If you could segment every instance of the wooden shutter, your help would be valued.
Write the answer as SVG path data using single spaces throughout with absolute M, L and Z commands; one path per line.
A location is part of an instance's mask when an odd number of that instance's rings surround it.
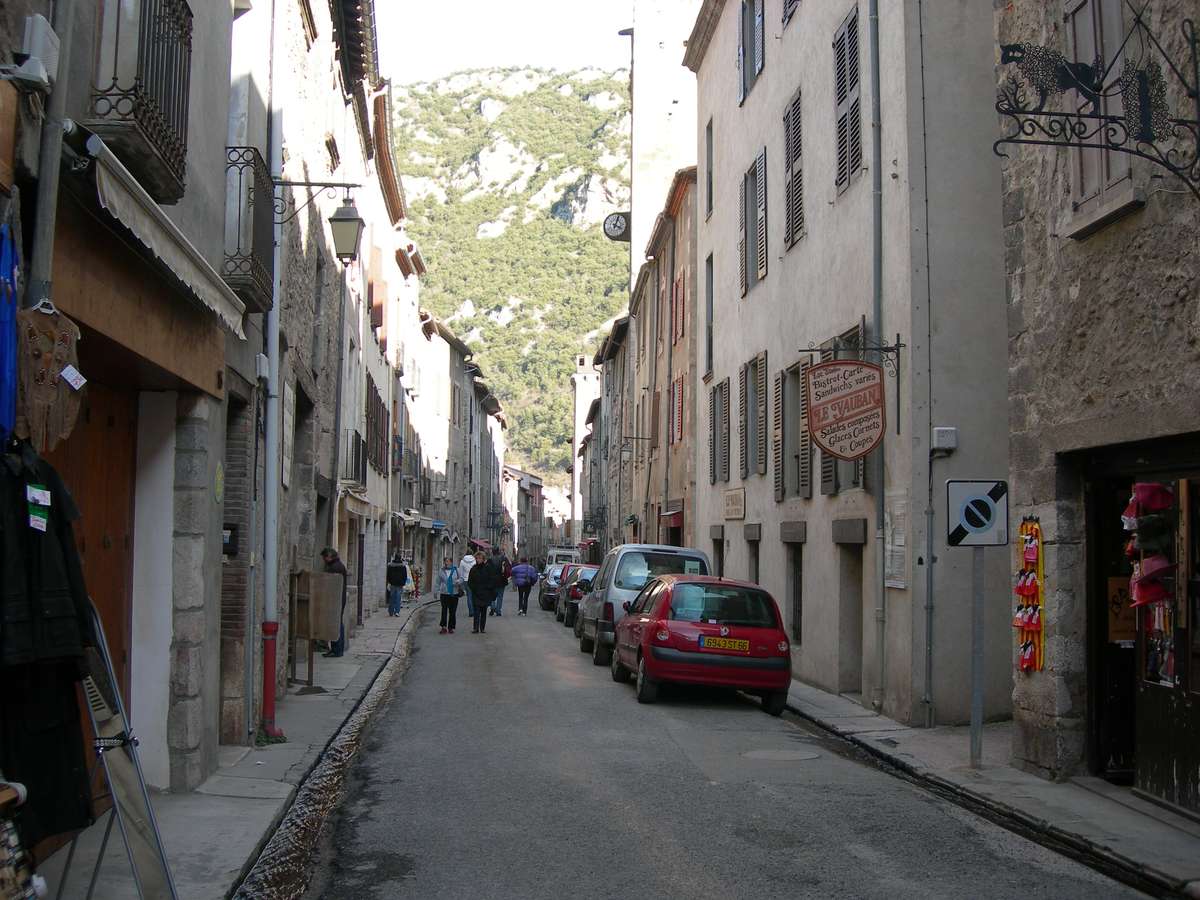
M 746 76 L 745 72 L 746 58 L 746 50 L 744 40 L 745 24 L 747 12 L 747 0 L 742 0 L 739 7 L 739 15 L 737 25 L 738 42 L 737 57 L 738 101 L 740 106 L 746 97 Z
M 800 0 L 784 0 L 783 19 L 783 23 L 785 24 L 790 21 L 791 18 L 799 4 Z
M 748 424 L 747 395 L 748 367 L 744 363 L 739 370 L 739 453 L 740 475 L 744 480 L 749 473 L 748 446 L 748 437 L 747 430 Z
M 678 305 L 679 309 L 678 316 L 678 333 L 680 340 L 684 337 L 686 330 L 686 314 L 688 306 L 686 291 L 686 271 L 681 271 L 678 280 Z
M 765 39 L 764 16 L 764 0 L 754 0 L 754 70 L 756 76 L 762 72 L 765 64 Z
M 791 246 L 801 238 L 804 232 L 804 205 L 803 201 L 801 92 L 798 90 L 789 103 L 784 113 L 785 137 L 785 174 L 786 192 L 785 239 L 787 246 Z
M 651 431 L 651 443 L 652 447 L 658 447 L 660 439 L 660 409 L 661 391 L 655 391 L 653 398 L 651 414 L 652 414 Z
M 767 460 L 768 454 L 767 447 L 768 425 L 768 394 L 767 355 L 764 350 L 756 358 L 755 374 L 756 378 L 757 431 L 756 440 L 756 457 L 755 466 L 758 474 L 765 475 L 767 470 Z
M 681 375 L 677 381 L 677 389 L 675 438 L 676 442 L 681 442 L 683 438 L 684 404 L 684 379 Z
M 757 243 L 756 252 L 757 275 L 759 280 L 765 279 L 767 272 L 768 263 L 767 250 L 767 182 L 766 149 L 764 148 L 756 160 L 755 167 L 757 193 L 756 202 L 756 217 Z
M 718 385 L 710 388 L 708 411 L 710 428 L 709 435 L 709 474 L 710 484 L 715 484 L 717 479 L 717 459 L 718 449 L 716 413 L 717 405 L 717 397 Z
M 738 221 L 739 236 L 738 241 L 739 267 L 739 283 L 741 296 L 745 296 L 748 289 L 747 239 L 746 224 L 746 217 L 748 182 L 748 177 L 743 175 L 741 188 L 739 192 Z
M 721 384 L 721 431 L 720 435 L 721 443 L 721 481 L 730 481 L 730 429 L 732 425 L 730 413 L 730 379 L 726 378 Z
M 675 383 L 673 382 L 669 385 L 668 416 L 667 439 L 668 446 L 674 443 L 674 429 L 675 407 L 676 398 L 675 395 Z
M 784 414 L 785 408 L 784 397 L 787 374 L 784 369 L 776 373 L 774 383 L 774 407 L 772 443 L 774 486 L 775 499 L 778 503 L 784 499 L 786 491 L 786 474 L 784 460 Z
M 836 458 L 825 452 L 821 452 L 820 476 L 821 480 L 820 491 L 822 495 L 831 495 L 836 494 L 838 489 L 837 480 Z M 820 356 L 822 362 L 833 360 L 836 355 L 833 349 L 822 349 Z
M 861 112 L 858 28 L 858 15 L 856 7 L 836 32 L 833 44 L 835 71 L 834 83 L 836 108 L 835 113 L 837 152 L 837 162 L 835 182 L 840 192 L 846 187 L 862 166 Z
M 721 444 L 721 478 L 724 482 L 728 482 L 730 478 L 730 450 L 731 440 L 730 436 L 731 426 L 730 400 L 731 390 L 730 380 L 726 377 L 721 386 L 721 432 L 719 436 Z
M 807 370 L 812 364 L 811 358 L 801 361 L 800 368 L 800 393 L 798 407 L 799 411 L 798 470 L 799 493 L 802 498 L 812 498 L 812 451 L 811 436 L 809 432 L 808 411 L 808 399 L 805 384 Z

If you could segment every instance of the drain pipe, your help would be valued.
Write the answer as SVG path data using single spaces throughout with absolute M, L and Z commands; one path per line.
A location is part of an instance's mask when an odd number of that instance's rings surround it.
M 25 307 L 32 307 L 43 299 L 50 299 L 62 147 L 66 117 L 67 94 L 72 80 L 68 76 L 71 59 L 75 14 L 75 0 L 60 0 L 55 5 L 54 24 L 59 40 L 59 70 L 48 103 L 40 138 L 38 179 L 35 204 L 36 216 L 29 273 L 29 281 L 25 295 Z
M 883 284 L 883 266 L 881 95 L 878 0 L 869 0 L 869 36 L 872 91 L 872 204 L 873 259 L 872 290 L 873 297 L 871 337 L 878 345 L 883 343 Z M 884 521 L 885 515 L 885 443 L 875 453 L 873 468 L 876 518 L 875 543 L 877 594 L 875 611 L 876 633 L 876 676 L 872 696 L 872 707 L 878 711 L 883 708 L 886 665 L 886 581 Z M 882 362 L 881 352 L 875 361 Z M 897 379 L 897 392 L 901 388 Z
M 275 724 L 276 689 L 276 656 L 278 631 L 280 465 L 281 461 L 280 352 L 281 260 L 282 226 L 279 222 L 274 223 L 272 304 L 266 315 L 268 374 L 266 410 L 266 450 L 264 496 L 265 509 L 264 552 L 265 615 L 262 624 L 263 647 L 262 729 L 268 737 L 282 736 Z M 268 83 L 269 161 L 272 179 L 282 180 L 282 114 L 277 91 L 277 67 L 283 58 L 283 29 L 278 21 L 278 3 L 273 3 L 271 15 L 271 58 Z

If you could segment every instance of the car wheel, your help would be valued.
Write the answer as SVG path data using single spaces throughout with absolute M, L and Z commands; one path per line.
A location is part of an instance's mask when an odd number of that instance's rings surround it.
M 787 691 L 779 691 L 777 692 L 770 692 L 763 695 L 763 708 L 769 715 L 778 717 L 782 714 L 786 706 L 787 696 Z
M 619 655 L 614 648 L 610 655 L 610 671 L 613 681 L 619 684 L 623 684 L 629 682 L 630 673 L 628 669 L 619 661 Z
M 564 620 L 564 614 L 561 608 L 556 601 L 555 608 L 555 615 L 556 621 L 563 622 Z
M 659 685 L 646 674 L 644 657 L 639 655 L 638 662 L 636 689 L 636 698 L 638 702 L 643 704 L 654 703 L 657 698 Z
M 599 666 L 609 665 L 614 654 L 612 649 L 605 646 L 602 642 L 597 639 L 593 642 L 592 653 L 592 660 L 594 665 Z
M 582 615 L 577 614 L 573 625 L 573 631 L 577 639 L 578 638 L 582 637 Z
M 579 648 L 581 652 L 586 653 L 592 652 L 594 644 L 593 639 L 589 638 L 583 633 L 581 628 L 581 632 L 579 640 Z

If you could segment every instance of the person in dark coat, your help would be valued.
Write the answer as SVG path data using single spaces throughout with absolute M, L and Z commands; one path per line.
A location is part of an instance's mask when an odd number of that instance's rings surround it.
M 403 589 L 408 579 L 408 569 L 401 557 L 398 549 L 388 563 L 386 572 L 388 603 L 388 616 L 398 616 L 403 602 Z
M 342 575 L 341 608 L 341 613 L 339 621 L 339 638 L 334 643 L 329 651 L 323 655 L 327 657 L 340 657 L 344 655 L 346 641 L 345 636 L 344 617 L 347 600 L 347 568 L 341 560 L 336 549 L 331 547 L 326 547 L 321 553 L 325 572 Z
M 493 554 L 488 563 L 488 567 L 491 571 L 494 584 L 491 606 L 491 614 L 501 617 L 505 590 L 508 583 L 511 568 L 507 559 L 503 554 L 499 547 L 493 549 Z
M 474 609 L 472 634 L 482 633 L 486 630 L 487 616 L 495 591 L 495 576 L 491 566 L 488 562 L 484 553 L 478 552 L 475 558 L 477 563 L 471 568 L 468 578 L 468 587 L 474 599 Z

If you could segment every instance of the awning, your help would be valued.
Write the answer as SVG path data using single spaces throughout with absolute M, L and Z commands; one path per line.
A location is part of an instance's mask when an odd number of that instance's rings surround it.
M 410 527 L 417 524 L 419 521 L 419 517 L 406 514 L 402 512 L 393 512 L 393 517 L 399 519 L 405 527 Z
M 660 526 L 672 528 L 681 528 L 683 525 L 683 512 L 675 512 L 673 513 L 664 513 L 659 516 Z
M 99 137 L 93 134 L 87 141 L 86 148 L 95 161 L 92 167 L 99 205 L 130 232 L 144 248 L 144 252 L 178 283 L 185 293 L 216 315 L 225 326 L 240 339 L 245 340 L 242 322 L 246 306 L 227 285 L 217 272 Z
M 347 492 L 343 494 L 343 498 L 347 512 L 351 514 L 366 518 L 372 518 L 372 505 L 368 500 L 353 493 Z
M 480 539 L 469 539 L 469 545 L 486 551 L 490 551 L 492 546 L 489 541 Z

